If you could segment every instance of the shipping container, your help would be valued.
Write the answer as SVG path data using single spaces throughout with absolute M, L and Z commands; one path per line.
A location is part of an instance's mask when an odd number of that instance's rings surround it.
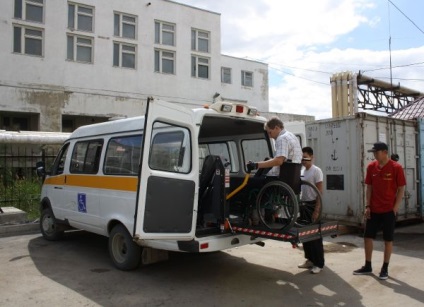
M 358 113 L 354 116 L 323 120 L 306 123 L 307 142 L 314 150 L 315 164 L 321 168 L 324 174 L 323 191 L 323 218 L 331 220 L 337 220 L 348 225 L 363 225 L 363 215 L 365 204 L 365 178 L 367 165 L 374 159 L 373 153 L 368 152 L 376 141 L 386 142 L 389 148 L 389 154 L 397 154 L 399 158 L 399 163 L 403 166 L 407 183 L 403 200 L 398 213 L 398 220 L 405 220 L 422 218 L 422 207 L 420 199 L 421 189 L 419 178 L 420 170 L 419 163 L 418 126 L 416 121 L 402 120 L 362 113 Z

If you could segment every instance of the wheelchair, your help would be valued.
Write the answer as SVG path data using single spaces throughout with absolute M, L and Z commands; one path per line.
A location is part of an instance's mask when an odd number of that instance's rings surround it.
M 285 162 L 280 169 L 280 177 L 275 177 L 269 176 L 264 178 L 264 184 L 256 196 L 256 206 L 257 214 L 262 224 L 267 228 L 271 230 L 286 231 L 293 227 L 300 227 L 320 223 L 322 212 L 322 200 L 321 195 L 315 185 L 305 180 L 301 179 L 301 164 Z M 305 201 L 302 197 L 302 188 L 306 188 L 313 190 L 311 191 L 315 196 L 315 201 Z M 257 173 L 255 177 L 261 176 Z M 315 211 L 315 219 L 313 217 Z
M 300 227 L 315 224 L 320 222 L 322 210 L 322 201 L 321 196 L 316 186 L 309 182 L 301 179 L 301 164 L 286 162 L 280 167 L 280 177 L 266 176 L 262 175 L 267 170 L 260 169 L 252 176 L 247 172 L 242 183 L 238 182 L 238 187 L 229 193 L 226 193 L 224 176 L 225 168 L 219 156 L 208 155 L 204 160 L 199 181 L 198 225 L 222 223 L 232 215 L 242 217 L 230 222 L 248 226 L 253 224 L 251 217 L 253 211 L 258 215 L 259 228 L 284 232 L 289 230 L 293 227 Z M 313 202 L 302 200 L 302 187 L 307 187 L 311 189 L 316 197 Z M 315 218 L 312 217 L 315 210 Z

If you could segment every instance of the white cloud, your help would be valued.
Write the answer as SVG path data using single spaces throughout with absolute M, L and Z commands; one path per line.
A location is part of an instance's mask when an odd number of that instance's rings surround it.
M 331 93 L 330 80 L 331 74 L 343 71 L 366 71 L 365 74 L 390 82 L 390 70 L 374 70 L 383 67 L 389 67 L 390 59 L 387 42 L 388 34 L 382 23 L 383 5 L 380 0 L 322 0 L 318 1 L 304 0 L 291 1 L 271 0 L 180 0 L 184 3 L 221 13 L 222 53 L 234 56 L 262 61 L 269 64 L 270 78 L 270 112 L 279 112 L 314 115 L 317 119 L 331 117 Z M 392 66 L 424 62 L 424 43 L 415 48 L 392 50 Z M 409 79 L 422 79 L 423 71 L 422 66 L 417 65 L 405 68 L 393 68 L 396 78 Z M 417 81 L 401 80 L 401 85 L 417 88 Z M 370 49 L 378 43 L 379 48 Z M 383 7 L 387 9 L 386 2 Z

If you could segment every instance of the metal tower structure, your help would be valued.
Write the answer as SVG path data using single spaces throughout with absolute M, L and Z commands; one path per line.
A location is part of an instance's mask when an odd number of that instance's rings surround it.
M 413 102 L 424 94 L 416 90 L 409 89 L 405 87 L 401 87 L 400 84 L 396 85 L 396 86 L 386 82 L 365 76 L 361 74 L 357 74 L 358 108 L 365 110 L 371 110 L 390 114 L 402 109 Z
M 332 88 L 332 111 L 333 117 L 338 117 L 352 115 L 361 110 L 391 114 L 402 109 L 424 95 L 422 92 L 386 82 L 370 77 L 364 75 L 360 73 L 342 72 L 333 75 L 330 80 Z

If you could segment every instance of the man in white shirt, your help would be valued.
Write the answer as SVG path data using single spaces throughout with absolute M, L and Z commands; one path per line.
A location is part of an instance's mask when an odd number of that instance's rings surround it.
M 324 256 L 323 240 L 320 238 L 315 240 L 303 243 L 304 255 L 306 259 L 304 263 L 298 265 L 299 268 L 306 268 L 311 269 L 310 273 L 317 274 L 323 269 L 325 261 Z M 313 149 L 310 147 L 304 147 L 302 150 L 303 155 L 302 160 L 302 165 L 305 167 L 303 175 L 303 180 L 308 181 L 315 185 L 320 193 L 322 194 L 323 188 L 323 174 L 321 169 L 313 164 Z M 321 206 L 323 204 L 317 203 L 317 196 L 313 189 L 305 185 L 302 185 L 302 202 L 307 202 L 315 205 L 315 210 L 312 215 L 312 222 L 318 218 L 319 211 L 317 206 Z

